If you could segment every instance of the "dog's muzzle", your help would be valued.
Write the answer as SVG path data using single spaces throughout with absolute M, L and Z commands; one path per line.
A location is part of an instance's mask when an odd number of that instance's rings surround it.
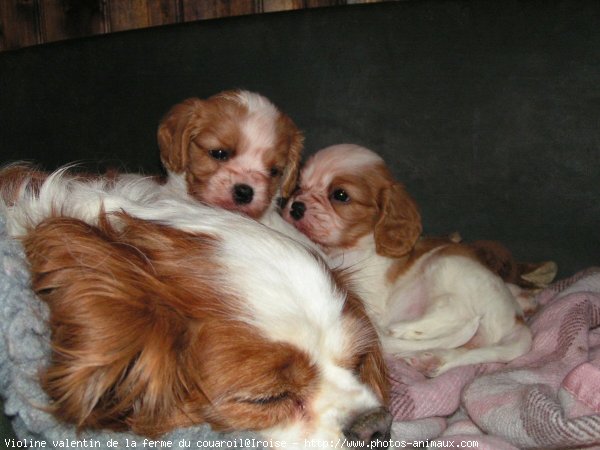
M 378 407 L 367 411 L 360 414 L 352 420 L 350 424 L 343 431 L 346 438 L 351 441 L 367 444 L 366 447 L 373 449 L 380 448 L 387 448 L 389 445 L 391 434 L 392 416 L 386 408 L 382 407 Z
M 306 210 L 306 206 L 303 202 L 295 201 L 291 204 L 290 211 L 290 215 L 293 219 L 298 220 L 302 219 Z

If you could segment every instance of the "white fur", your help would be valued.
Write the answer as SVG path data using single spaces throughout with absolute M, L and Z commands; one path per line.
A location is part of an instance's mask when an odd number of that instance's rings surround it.
M 354 144 L 338 144 L 323 149 L 313 155 L 303 170 L 302 173 L 303 180 L 309 190 L 313 187 L 312 183 L 323 185 L 329 185 L 335 173 L 346 172 L 352 172 L 365 166 L 379 163 L 383 164 L 383 159 L 378 155 Z M 345 153 L 347 157 L 340 158 L 341 151 Z M 330 170 L 334 167 L 335 171 Z
M 101 210 L 109 213 L 122 211 L 141 219 L 156 221 L 186 231 L 207 233 L 218 237 L 221 245 L 217 255 L 226 271 L 223 275 L 232 292 L 242 299 L 236 319 L 253 324 L 263 336 L 275 341 L 286 342 L 306 353 L 319 370 L 318 388 L 307 403 L 307 417 L 298 417 L 295 421 L 262 432 L 267 438 L 287 440 L 290 445 L 296 443 L 303 447 L 306 439 L 328 440 L 343 439 L 343 429 L 356 415 L 381 405 L 372 390 L 360 381 L 355 373 L 339 365 L 349 348 L 353 330 L 348 329 L 342 316 L 345 294 L 337 288 L 325 263 L 308 251 L 300 244 L 244 216 L 208 206 L 179 195 L 167 195 L 173 184 L 161 188 L 153 179 L 136 176 L 119 177 L 114 183 L 103 180 L 81 182 L 70 178 L 62 170 L 46 179 L 37 196 L 24 188 L 13 206 L 0 204 L 0 210 L 6 214 L 9 233 L 15 237 L 22 236 L 47 217 L 61 215 L 80 219 L 91 224 L 96 224 Z M 119 226 L 118 219 L 113 216 L 114 225 Z

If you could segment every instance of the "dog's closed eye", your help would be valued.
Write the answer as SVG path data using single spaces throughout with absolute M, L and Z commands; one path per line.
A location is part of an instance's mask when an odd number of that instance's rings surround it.
M 291 392 L 287 391 L 282 391 L 277 393 L 257 396 L 258 397 L 253 397 L 245 398 L 247 397 L 236 398 L 237 402 L 246 403 L 254 405 L 267 405 L 277 403 L 288 399 L 292 396 Z

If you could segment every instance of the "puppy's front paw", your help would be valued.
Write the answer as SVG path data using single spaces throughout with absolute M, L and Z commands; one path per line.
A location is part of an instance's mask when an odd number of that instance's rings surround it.
M 407 363 L 418 371 L 422 373 L 428 377 L 432 377 L 436 376 L 439 372 L 439 370 L 444 363 L 443 359 L 438 355 L 431 352 L 424 352 L 408 357 L 404 358 Z

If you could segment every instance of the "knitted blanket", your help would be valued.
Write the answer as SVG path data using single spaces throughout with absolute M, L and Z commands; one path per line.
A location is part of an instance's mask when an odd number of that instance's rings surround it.
M 392 381 L 391 410 L 395 419 L 395 434 L 408 441 L 430 440 L 456 447 L 468 447 L 481 449 L 554 448 L 558 449 L 577 448 L 600 445 L 600 268 L 591 268 L 568 279 L 557 282 L 538 295 L 537 300 L 541 308 L 529 322 L 533 335 L 533 345 L 528 353 L 506 365 L 493 364 L 459 367 L 432 379 L 427 379 L 400 360 L 388 360 Z

